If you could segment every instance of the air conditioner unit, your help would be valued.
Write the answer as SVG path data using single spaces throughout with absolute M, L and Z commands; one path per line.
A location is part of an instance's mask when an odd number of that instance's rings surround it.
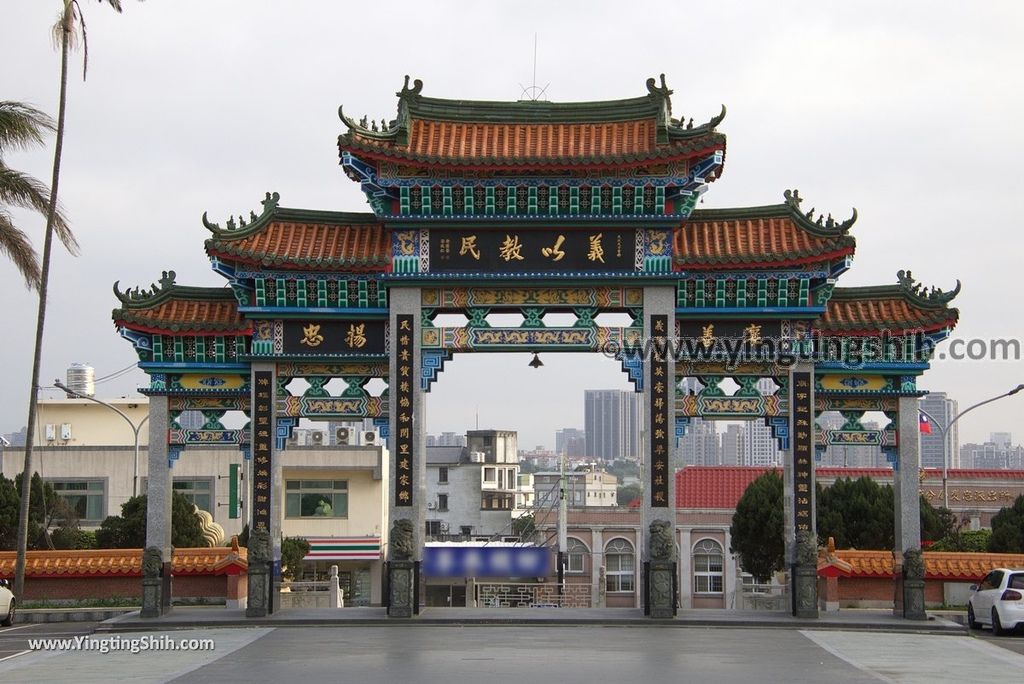
M 336 428 L 335 433 L 336 444 L 343 445 L 349 444 L 351 432 L 349 428 L 345 427 Z
M 375 444 L 376 438 L 376 432 L 372 431 L 365 431 L 363 434 L 363 440 L 364 444 L 371 445 Z
M 70 423 L 62 423 L 60 430 L 61 436 L 61 440 L 67 441 L 71 440 L 72 432 L 72 427 Z
M 321 445 L 324 440 L 324 433 L 318 431 L 311 434 L 311 442 L 315 445 Z
M 45 436 L 47 441 L 52 441 L 56 440 L 56 428 L 55 424 L 45 424 Z
M 290 446 L 294 446 L 298 445 L 299 441 L 297 436 L 293 433 L 287 437 L 286 441 L 286 445 Z
M 428 502 L 427 505 L 427 509 L 432 510 L 436 509 L 437 507 L 437 503 L 435 502 Z

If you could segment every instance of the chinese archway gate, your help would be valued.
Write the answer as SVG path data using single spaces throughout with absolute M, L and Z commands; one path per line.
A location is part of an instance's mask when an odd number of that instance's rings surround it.
M 878 445 L 895 467 L 897 559 L 919 547 L 917 378 L 928 368 L 931 351 L 958 321 L 950 293 L 924 289 L 902 270 L 892 286 L 841 288 L 835 283 L 852 264 L 856 212 L 846 221 L 803 209 L 798 191 L 786 191 L 780 204 L 696 210 L 698 200 L 723 170 L 726 139 L 718 130 L 726 109 L 703 125 L 674 112 L 664 77 L 647 81 L 647 94 L 624 100 L 579 103 L 464 101 L 424 97 L 418 79 L 399 91 L 397 117 L 379 124 L 339 114 L 347 130 L 338 140 L 342 169 L 364 190 L 371 213 L 344 213 L 281 207 L 277 193 L 267 193 L 260 212 L 218 223 L 207 220 L 206 254 L 229 288 L 179 286 L 169 271 L 149 290 L 114 291 L 122 303 L 113 316 L 120 333 L 133 344 L 151 381 L 143 391 L 151 397 L 147 546 L 169 564 L 172 465 L 189 445 L 234 444 L 251 460 L 250 616 L 266 613 L 265 591 L 280 557 L 281 489 L 280 453 L 299 419 L 373 419 L 389 441 L 390 615 L 413 615 L 412 565 L 424 551 L 425 464 L 424 395 L 452 356 L 467 352 L 598 351 L 615 356 L 644 401 L 646 426 L 642 555 L 651 567 L 646 592 L 652 617 L 672 615 L 672 560 L 649 530 L 675 525 L 674 444 L 692 418 L 762 420 L 770 427 L 785 453 L 787 558 L 794 581 L 794 612 L 815 615 L 813 563 L 800 548 L 814 541 L 814 452 L 830 444 Z M 923 618 L 923 588 L 897 579 L 902 615 Z M 818 429 L 814 419 L 824 411 L 840 411 L 845 421 L 840 429 Z M 232 409 L 250 416 L 246 429 L 226 429 L 219 418 Z M 604 328 L 595 319 L 605 312 L 629 314 L 630 325 Z M 524 317 L 517 328 L 491 324 L 488 315 L 514 312 Z M 179 416 L 200 410 L 206 421 L 200 429 L 183 429 Z M 158 614 L 169 597 L 148 591 L 145 614 Z M 883 411 L 889 422 L 876 428 L 860 421 L 867 411 Z M 435 326 L 436 316 L 464 313 L 465 325 Z M 546 314 L 574 314 L 573 325 L 545 325 Z M 388 382 L 386 393 L 373 397 L 364 387 L 374 377 Z M 303 396 L 292 396 L 286 387 L 296 377 L 310 384 Z M 333 397 L 324 386 L 334 378 L 344 379 L 345 390 Z M 729 378 L 739 387 L 730 394 L 720 384 Z

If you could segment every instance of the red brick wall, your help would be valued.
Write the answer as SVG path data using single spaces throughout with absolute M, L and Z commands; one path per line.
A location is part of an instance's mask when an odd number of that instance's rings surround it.
M 838 578 L 839 600 L 842 606 L 855 602 L 885 602 L 889 605 L 893 604 L 895 589 L 895 581 L 891 578 Z M 944 582 L 940 580 L 925 580 L 925 601 L 927 606 L 939 606 L 944 602 Z
M 55 577 L 51 578 L 27 577 L 24 597 L 26 601 L 119 598 L 135 598 L 141 601 L 142 589 L 142 577 L 112 577 L 97 576 L 85 578 Z M 227 592 L 227 576 L 209 576 L 178 576 L 173 579 L 172 595 L 176 598 L 210 597 L 215 598 L 225 597 Z

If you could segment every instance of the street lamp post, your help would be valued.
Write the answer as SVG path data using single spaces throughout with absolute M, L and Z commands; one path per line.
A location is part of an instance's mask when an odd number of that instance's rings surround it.
M 131 426 L 134 436 L 134 464 L 133 487 L 133 497 L 138 495 L 139 473 L 139 463 L 140 451 L 139 438 L 141 429 L 148 419 L 148 415 L 143 418 L 137 425 L 122 411 L 115 406 L 109 403 L 81 393 L 68 387 L 58 380 L 55 380 L 55 386 L 70 395 L 89 400 L 93 402 L 104 406 L 114 411 L 124 419 Z
M 918 411 L 928 418 L 940 431 L 943 441 L 943 452 L 944 456 L 943 463 L 942 482 L 944 507 L 948 509 L 949 504 L 948 497 L 948 470 L 950 450 L 949 438 L 951 434 L 950 429 L 959 419 L 969 412 L 981 406 L 1018 393 L 1024 390 L 1024 382 L 1007 392 L 977 403 L 960 412 L 943 427 L 933 416 L 919 406 Z

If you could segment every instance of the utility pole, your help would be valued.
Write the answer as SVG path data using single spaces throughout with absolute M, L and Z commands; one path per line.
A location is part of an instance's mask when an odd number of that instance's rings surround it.
M 567 503 L 566 480 L 566 456 L 564 450 L 560 455 L 560 472 L 559 489 L 560 493 L 558 527 L 558 552 L 557 556 L 558 590 L 559 596 L 564 593 L 565 574 L 567 559 Z

